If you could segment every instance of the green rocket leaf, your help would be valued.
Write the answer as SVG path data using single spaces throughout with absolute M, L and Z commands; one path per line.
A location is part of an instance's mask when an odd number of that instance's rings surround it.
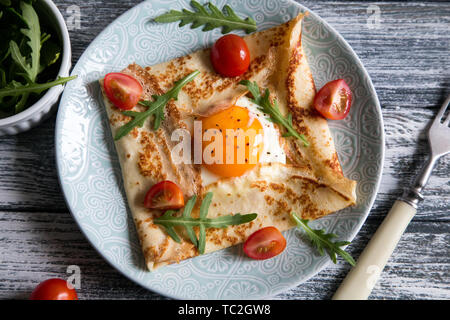
M 218 28 L 222 28 L 222 33 L 225 34 L 231 31 L 240 29 L 246 31 L 247 34 L 257 30 L 256 22 L 252 18 L 248 17 L 245 19 L 240 18 L 233 10 L 230 6 L 226 5 L 224 6 L 222 11 L 218 9 L 215 5 L 210 2 L 208 2 L 207 6 L 209 10 L 195 0 L 191 1 L 191 6 L 194 7 L 195 11 L 191 11 L 184 9 L 181 11 L 172 10 L 154 19 L 156 22 L 163 23 L 168 23 L 178 21 L 180 21 L 179 27 L 190 24 L 192 29 L 204 26 L 203 31 L 209 31 Z

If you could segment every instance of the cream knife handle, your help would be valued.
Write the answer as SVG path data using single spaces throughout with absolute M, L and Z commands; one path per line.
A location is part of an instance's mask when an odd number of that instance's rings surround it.
M 360 256 L 355 267 L 353 267 L 344 280 L 333 297 L 333 300 L 360 300 L 367 299 L 371 292 L 388 260 L 398 243 L 407 226 L 416 213 L 416 209 L 409 204 L 401 200 L 397 200 L 380 226 Z

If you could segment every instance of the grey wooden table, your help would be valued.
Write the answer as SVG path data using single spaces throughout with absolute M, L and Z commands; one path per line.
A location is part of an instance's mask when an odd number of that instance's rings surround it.
M 450 2 L 407 2 L 401 1 L 377 2 L 322 1 L 300 1 L 326 20 L 342 34 L 354 49 L 371 75 L 382 105 L 386 136 L 386 158 L 380 190 L 370 215 L 348 250 L 356 259 L 401 191 L 403 186 L 408 184 L 426 158 L 427 144 L 425 130 L 428 123 L 436 114 L 438 107 L 449 93 Z M 26 299 L 39 282 L 51 277 L 68 277 L 67 266 L 78 265 L 81 271 L 80 299 L 159 299 L 164 298 L 138 286 L 123 276 L 102 259 L 83 236 L 68 211 L 58 183 L 55 165 L 54 131 L 55 115 L 40 126 L 28 132 L 15 136 L 0 137 L 0 299 Z M 450 211 L 450 156 L 439 162 L 425 192 L 425 201 L 420 205 L 418 214 L 408 228 L 371 295 L 371 299 L 450 299 L 449 215 Z M 66 19 L 73 15 L 73 4 L 79 7 L 81 15 L 80 27 L 71 31 L 74 64 L 87 46 L 108 24 L 139 1 L 125 0 L 98 0 L 94 1 L 72 0 L 56 2 Z M 324 270 L 312 279 L 291 290 L 278 295 L 274 299 L 329 299 L 349 270 L 349 264 L 339 263 Z M 380 19 L 375 20 L 373 14 L 379 11 Z

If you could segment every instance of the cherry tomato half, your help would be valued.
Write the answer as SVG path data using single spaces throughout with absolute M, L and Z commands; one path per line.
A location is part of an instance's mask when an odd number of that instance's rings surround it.
M 162 181 L 152 186 L 147 193 L 144 200 L 144 207 L 151 209 L 162 209 L 160 210 L 176 209 L 180 208 L 184 206 L 184 199 L 183 194 L 180 188 L 174 183 L 170 181 Z
M 322 114 L 325 118 L 333 120 L 340 120 L 345 118 L 349 112 L 352 102 L 352 93 L 349 87 L 346 82 L 342 79 L 338 79 L 327 83 L 316 95 L 314 101 L 314 105 L 317 111 Z
M 57 278 L 52 278 L 54 279 L 49 279 L 42 282 L 35 288 L 30 297 L 31 300 L 78 300 L 77 294 L 74 288 L 65 280 Z
M 241 75 L 246 72 L 250 64 L 250 52 L 244 39 L 234 34 L 229 34 L 218 39 L 213 46 L 211 50 L 211 61 L 216 72 L 227 77 L 235 77 Z
M 105 92 L 110 101 L 118 108 L 124 110 L 129 110 L 136 106 L 140 99 L 143 91 L 141 84 L 134 78 L 128 75 L 121 73 L 110 73 L 105 76 L 104 81 L 104 86 Z
M 278 229 L 272 226 L 261 229 L 253 233 L 246 241 L 243 248 L 248 257 L 258 260 L 262 260 L 271 258 L 278 255 L 285 249 L 286 245 L 286 240 Z

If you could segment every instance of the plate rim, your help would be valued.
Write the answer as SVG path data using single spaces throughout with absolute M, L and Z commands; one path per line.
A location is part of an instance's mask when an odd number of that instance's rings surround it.
M 382 110 L 376 90 L 372 80 L 367 70 L 364 66 L 359 57 L 350 45 L 340 33 L 324 19 L 304 5 L 293 0 L 286 0 L 291 5 L 297 6 L 302 12 L 307 12 L 332 32 L 344 47 L 349 52 L 358 68 L 362 73 L 367 81 L 369 92 L 374 99 L 375 103 L 375 107 L 378 112 L 379 116 L 378 122 L 381 128 L 379 140 L 380 142 L 380 152 L 379 173 L 376 179 L 372 196 L 366 207 L 364 215 L 355 227 L 349 237 L 349 241 L 352 241 L 360 231 L 367 219 L 372 209 L 378 194 L 384 170 L 385 156 L 385 130 Z M 81 232 L 88 242 L 107 263 L 128 279 L 142 287 L 165 298 L 178 299 L 185 299 L 185 297 L 180 295 L 167 293 L 158 288 L 154 288 L 143 282 L 139 282 L 139 279 L 133 277 L 121 268 L 120 264 L 116 263 L 102 252 L 101 248 L 97 246 L 82 226 L 73 211 L 66 195 L 66 190 L 61 177 L 61 165 L 62 159 L 61 150 L 58 146 L 58 134 L 61 130 L 61 120 L 62 114 L 60 106 L 64 99 L 65 93 L 64 89 L 59 105 L 55 123 L 55 133 L 54 137 L 55 149 L 55 158 L 58 181 L 61 190 L 67 207 Z M 269 299 L 281 293 L 292 289 L 309 280 L 328 267 L 332 261 L 330 260 L 323 264 L 319 269 L 297 282 L 297 281 L 286 287 L 273 290 L 269 295 L 253 299 Z M 71 74 L 73 76 L 73 70 L 77 65 L 82 56 L 91 48 L 96 40 L 104 34 L 106 30 L 118 20 L 135 8 L 142 5 L 149 0 L 146 0 L 130 8 L 121 14 L 108 24 L 91 42 L 83 51 L 72 69 Z

